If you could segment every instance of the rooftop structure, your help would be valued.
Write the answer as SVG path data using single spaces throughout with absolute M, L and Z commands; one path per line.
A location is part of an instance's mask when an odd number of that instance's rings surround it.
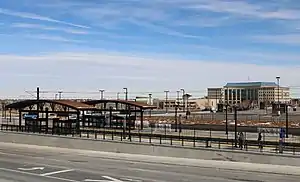
M 278 85 L 274 82 L 241 82 L 237 83 L 228 83 L 223 87 L 277 87 Z

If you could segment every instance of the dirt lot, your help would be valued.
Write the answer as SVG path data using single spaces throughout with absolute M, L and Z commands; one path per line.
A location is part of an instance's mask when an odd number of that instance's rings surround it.
M 246 120 L 238 119 L 238 122 L 237 122 L 239 126 L 256 126 L 275 127 L 281 127 L 285 126 L 286 122 L 281 120 L 278 121 L 274 120 L 267 121 L 255 120 Z M 211 124 L 222 125 L 226 123 L 226 121 L 224 120 L 208 120 L 196 118 L 187 118 L 189 119 L 182 118 L 181 121 L 182 124 Z M 175 117 L 148 117 L 144 119 L 148 121 L 151 123 L 163 123 L 174 124 L 175 122 Z M 289 120 L 289 126 L 293 128 L 300 128 L 300 121 L 293 121 Z M 234 125 L 234 120 L 228 119 L 228 124 L 230 125 Z

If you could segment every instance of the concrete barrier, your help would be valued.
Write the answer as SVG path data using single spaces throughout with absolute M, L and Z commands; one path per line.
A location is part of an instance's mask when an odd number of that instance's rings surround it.
M 203 148 L 199 148 L 168 146 L 149 144 L 132 143 L 126 142 L 110 141 L 106 141 L 89 139 L 66 137 L 46 135 L 33 134 L 9 132 L 0 132 L 0 142 L 25 144 L 55 147 L 74 149 L 81 149 L 98 151 L 119 153 L 138 154 L 156 156 L 162 156 L 186 158 L 197 159 L 216 160 L 238 162 L 245 162 L 267 164 L 285 165 L 296 166 L 300 166 L 300 156 L 289 155 L 283 154 L 271 154 L 251 152 L 227 150 L 211 149 Z

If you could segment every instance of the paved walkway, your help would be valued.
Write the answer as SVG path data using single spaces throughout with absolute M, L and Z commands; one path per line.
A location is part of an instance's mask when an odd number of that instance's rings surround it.
M 192 141 L 172 140 L 163 138 L 162 136 L 161 140 L 156 138 L 146 138 L 144 137 L 140 139 L 140 138 L 136 136 L 132 136 L 130 141 L 127 134 L 126 139 L 122 138 L 118 134 L 118 136 L 110 134 L 102 135 L 104 134 L 98 134 L 97 137 L 98 140 L 107 140 L 137 142 L 137 143 L 160 144 L 166 145 L 191 147 L 203 148 L 207 148 L 207 143 L 203 141 L 195 141 L 195 143 Z M 245 148 L 242 149 L 243 150 L 259 152 L 276 153 L 278 153 L 278 149 L 277 151 L 275 147 L 263 147 L 263 149 L 262 150 L 255 146 L 248 146 L 247 149 Z M 240 150 L 241 150 L 240 148 L 235 148 L 234 144 L 230 143 L 226 144 L 213 143 L 209 143 L 209 148 L 221 149 Z M 284 151 L 284 153 L 289 154 L 300 155 L 300 151 Z M 89 134 L 89 138 L 94 139 L 96 135 L 92 134 Z M 87 134 L 82 134 L 81 137 L 87 138 Z

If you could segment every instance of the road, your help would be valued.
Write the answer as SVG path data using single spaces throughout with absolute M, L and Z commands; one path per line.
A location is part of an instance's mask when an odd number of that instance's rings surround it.
M 196 166 L 187 162 L 191 160 L 186 159 L 164 158 L 163 161 L 168 160 L 168 163 L 155 161 L 149 162 L 152 158 L 159 159 L 156 157 L 138 156 L 126 154 L 121 154 L 89 152 L 78 152 L 79 150 L 64 149 L 36 146 L 32 146 L 16 144 L 10 144 L 0 143 L 0 182 L 61 182 L 65 181 L 74 182 L 150 182 L 192 182 L 196 181 L 219 182 L 237 182 L 250 181 L 279 182 L 283 181 L 298 182 L 300 175 L 300 170 L 296 171 L 296 173 L 287 175 L 274 172 L 266 171 L 262 168 L 254 171 L 244 171 L 253 164 L 237 164 L 231 163 L 230 165 L 242 166 L 234 168 L 224 168 L 224 162 L 219 164 L 212 161 L 202 161 L 203 166 Z M 276 167 L 269 166 L 270 170 L 281 170 L 278 166 Z M 177 162 L 181 160 L 184 162 Z

